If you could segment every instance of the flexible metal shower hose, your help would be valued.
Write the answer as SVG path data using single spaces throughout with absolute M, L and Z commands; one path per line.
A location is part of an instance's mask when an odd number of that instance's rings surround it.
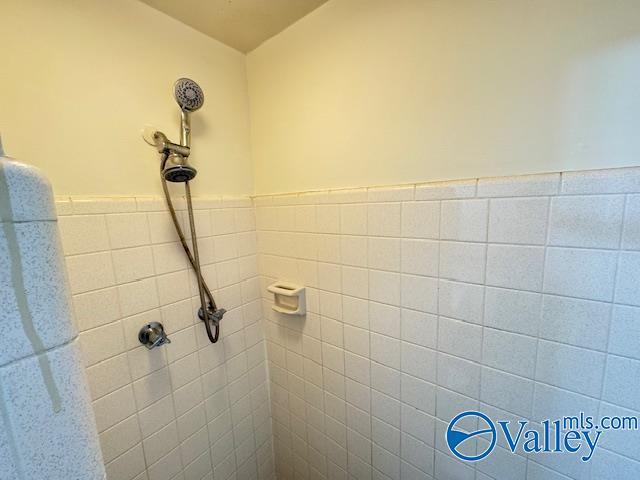
M 185 189 L 190 228 L 193 250 L 193 255 L 190 249 L 178 220 L 176 212 L 169 193 L 167 183 L 163 175 L 161 174 L 161 181 L 167 205 L 174 225 L 182 246 L 195 273 L 198 283 L 198 287 L 202 313 L 208 338 L 213 344 L 218 341 L 220 329 L 219 321 L 224 313 L 224 309 L 218 310 L 213 296 L 202 275 L 200 265 L 192 203 L 189 181 L 185 181 Z M 215 333 L 212 332 L 210 323 L 214 323 Z M 219 312 L 218 319 L 216 316 L 210 317 L 210 311 L 215 315 Z M 206 305 L 205 294 L 208 299 L 209 306 Z

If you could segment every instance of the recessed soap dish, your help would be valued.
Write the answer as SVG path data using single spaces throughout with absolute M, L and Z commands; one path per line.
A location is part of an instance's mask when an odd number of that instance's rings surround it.
M 290 283 L 280 281 L 272 284 L 267 287 L 268 291 L 274 294 L 274 303 L 272 307 L 274 311 L 285 314 L 294 315 L 305 315 L 306 310 L 305 287 Z

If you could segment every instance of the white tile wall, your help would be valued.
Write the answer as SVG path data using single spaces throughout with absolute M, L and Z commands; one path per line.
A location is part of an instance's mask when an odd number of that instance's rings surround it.
M 276 469 L 280 479 L 299 478 L 375 480 L 524 479 L 566 479 L 637 478 L 640 467 L 637 433 L 616 433 L 603 442 L 593 461 L 585 464 L 570 457 L 513 455 L 501 446 L 486 460 L 465 465 L 452 457 L 443 440 L 447 422 L 460 411 L 477 408 L 497 417 L 540 420 L 582 410 L 590 413 L 640 415 L 640 252 L 640 169 L 617 170 L 456 181 L 410 186 L 268 196 L 255 198 L 259 261 L 269 359 Z M 309 314 L 293 319 L 273 312 L 265 287 L 277 277 L 307 285 Z
M 588 464 L 556 456 L 513 455 L 501 446 L 485 461 L 465 465 L 452 457 L 443 440 L 447 422 L 460 411 L 477 408 L 495 417 L 540 420 L 581 410 L 596 414 L 640 415 L 640 327 L 640 168 L 579 172 L 266 196 L 253 199 L 198 199 L 196 215 L 205 275 L 227 313 L 223 325 L 223 340 L 214 347 L 207 343 L 202 325 L 193 316 L 197 303 L 195 285 L 161 199 L 61 199 L 59 213 L 75 307 L 109 479 L 122 480 L 262 478 L 294 478 L 375 480 L 522 479 L 566 479 L 635 478 L 640 468 L 640 448 L 621 433 L 611 434 Z M 278 277 L 307 285 L 307 316 L 292 319 L 272 311 L 266 285 Z M 175 343 L 149 353 L 135 338 L 142 323 L 162 320 Z
M 264 479 L 273 479 L 271 427 L 256 252 L 254 209 L 250 199 L 196 199 L 196 218 L 204 274 L 220 306 L 229 310 L 222 324 L 222 340 L 214 346 L 207 341 L 203 324 L 194 316 L 199 306 L 195 285 L 161 198 L 118 199 L 71 199 L 60 199 L 60 225 L 83 352 L 109 480 L 184 480 Z M 141 326 L 150 321 L 163 321 L 173 343 L 151 351 L 140 345 L 136 335 Z

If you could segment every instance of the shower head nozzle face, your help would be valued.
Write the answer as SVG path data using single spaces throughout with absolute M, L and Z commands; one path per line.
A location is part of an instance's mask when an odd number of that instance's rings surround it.
M 188 112 L 192 112 L 197 110 L 204 104 L 204 95 L 202 90 L 198 84 L 192 80 L 187 78 L 181 78 L 176 81 L 174 90 L 175 98 L 181 109 Z
M 188 164 L 187 159 L 183 156 L 176 153 L 172 153 L 165 158 L 161 166 L 161 173 L 165 180 L 170 182 L 179 183 L 190 181 L 196 176 L 197 172 L 195 168 Z
M 177 166 L 169 167 L 163 171 L 163 175 L 166 181 L 177 183 L 187 182 L 193 179 L 196 175 L 196 171 L 192 166 L 186 165 L 188 166 Z

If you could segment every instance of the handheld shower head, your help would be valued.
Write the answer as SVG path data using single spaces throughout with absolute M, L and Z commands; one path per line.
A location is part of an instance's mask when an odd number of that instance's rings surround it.
M 204 95 L 202 90 L 198 84 L 192 80 L 187 78 L 180 78 L 175 82 L 174 91 L 175 99 L 182 110 L 186 112 L 192 112 L 198 110 L 204 104 Z
M 187 182 L 193 179 L 197 175 L 197 170 L 187 162 L 186 157 L 176 153 L 170 153 L 165 158 L 161 166 L 161 174 L 166 181 L 177 183 Z
M 185 146 L 189 147 L 191 136 L 190 113 L 200 109 L 204 102 L 204 95 L 202 90 L 197 83 L 190 79 L 186 78 L 181 78 L 176 81 L 174 88 L 174 94 L 177 102 L 181 109 L 181 122 L 182 130 L 180 143 Z

